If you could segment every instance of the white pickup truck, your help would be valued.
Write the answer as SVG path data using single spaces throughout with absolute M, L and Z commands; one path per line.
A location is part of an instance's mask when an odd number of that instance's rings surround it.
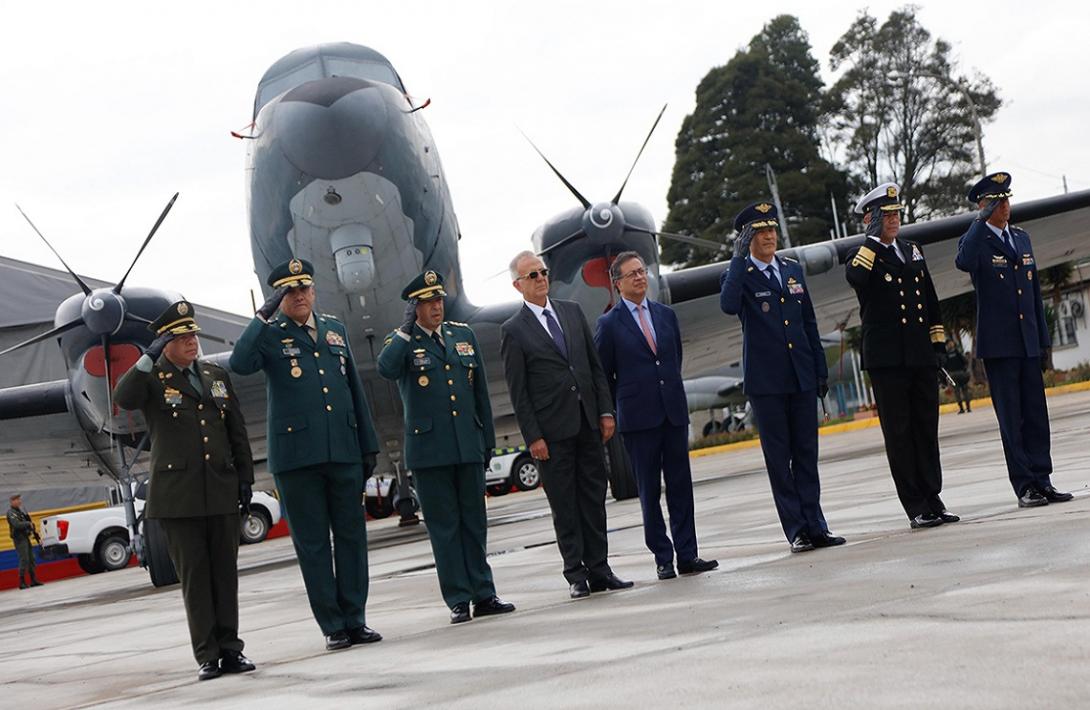
M 56 559 L 74 554 L 81 569 L 91 574 L 128 567 L 131 554 L 129 534 L 124 507 L 119 504 L 109 507 L 61 514 L 41 519 L 41 551 L 44 559 Z M 267 493 L 254 491 L 250 513 L 242 522 L 240 530 L 240 542 L 247 544 L 257 543 L 265 539 L 269 531 L 281 518 L 280 501 Z M 143 485 L 135 485 L 134 490 L 134 507 L 139 517 L 145 504 Z

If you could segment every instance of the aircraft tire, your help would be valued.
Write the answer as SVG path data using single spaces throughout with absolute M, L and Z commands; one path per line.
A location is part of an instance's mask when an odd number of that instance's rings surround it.
M 630 461 L 623 444 L 621 435 L 617 433 L 605 446 L 609 481 L 611 493 L 614 499 L 619 501 L 639 497 Z
M 174 565 L 169 555 L 165 536 L 157 520 L 146 518 L 143 522 L 144 528 L 144 536 L 147 559 L 147 566 L 153 586 L 158 588 L 175 584 L 179 581 Z

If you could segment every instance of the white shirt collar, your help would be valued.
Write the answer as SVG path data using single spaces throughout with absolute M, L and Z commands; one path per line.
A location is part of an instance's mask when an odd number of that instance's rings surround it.
M 904 255 L 902 252 L 896 239 L 894 239 L 889 246 L 892 246 L 900 259 L 903 263 L 905 260 Z M 872 235 L 868 235 L 868 239 L 876 241 L 879 245 L 883 247 L 887 246 L 881 239 L 877 237 Z
M 636 312 L 640 306 L 644 306 L 649 311 L 648 300 L 645 295 L 643 300 L 639 303 L 632 302 L 626 298 L 622 297 L 621 298 L 630 312 Z
M 299 327 L 310 329 L 317 331 L 316 320 L 313 311 L 312 311 L 309 316 L 305 323 L 300 323 L 292 319 Z
M 770 262 L 765 262 L 751 254 L 750 257 L 754 264 L 763 271 L 770 267 L 770 266 L 774 268 L 778 271 L 780 266 L 776 262 L 775 255 Z
M 530 309 L 538 319 L 544 319 L 543 312 L 547 308 L 553 316 L 558 319 L 558 315 L 556 311 L 553 307 L 550 300 L 547 298 L 545 306 L 539 306 L 528 301 L 524 301 L 524 305 Z
M 996 227 L 989 222 L 985 221 L 985 225 L 998 237 L 1002 239 L 1003 232 L 1005 231 L 1010 234 L 1010 227 L 1009 223 L 1002 228 Z

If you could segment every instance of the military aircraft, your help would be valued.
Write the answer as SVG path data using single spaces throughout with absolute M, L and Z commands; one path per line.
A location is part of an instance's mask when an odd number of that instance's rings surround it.
M 246 143 L 247 206 L 255 272 L 262 284 L 273 267 L 295 256 L 315 264 L 318 308 L 345 322 L 383 447 L 380 470 L 401 474 L 401 402 L 395 385 L 377 376 L 375 362 L 385 336 L 402 321 L 403 305 L 398 296 L 404 284 L 426 268 L 444 274 L 448 318 L 472 325 L 487 362 L 498 435 L 516 432 L 499 356 L 499 325 L 522 306 L 517 302 L 477 307 L 465 295 L 458 254 L 461 236 L 439 155 L 422 113 L 428 104 L 415 102 L 389 60 L 372 49 L 345 42 L 299 49 L 274 62 L 259 82 L 250 127 L 234 135 Z M 652 294 L 675 307 L 682 324 L 686 376 L 695 380 L 740 357 L 740 325 L 718 311 L 718 291 L 723 262 L 662 274 L 656 241 L 661 238 L 694 238 L 658 232 L 647 209 L 621 199 L 625 183 L 611 200 L 592 203 L 552 168 L 580 203 L 536 229 L 531 242 L 554 272 L 553 297 L 578 300 L 589 317 L 597 317 L 612 300 L 604 270 L 619 251 L 634 249 L 643 255 L 652 276 Z M 0 419 L 17 420 L 37 451 L 53 450 L 59 461 L 90 438 L 132 446 L 141 429 L 136 423 L 121 424 L 104 394 L 93 395 L 83 383 L 101 371 L 103 389 L 152 339 L 132 318 L 149 319 L 174 298 L 164 292 L 138 309 L 121 289 L 124 279 L 98 300 L 88 288 L 58 308 L 55 329 L 35 339 L 59 337 L 70 366 L 68 380 L 0 390 Z M 1015 218 L 1032 234 L 1038 264 L 1043 267 L 1090 255 L 1090 190 L 1016 205 Z M 847 319 L 857 304 L 840 271 L 846 253 L 864 237 L 858 236 L 783 250 L 804 265 L 823 331 Z M 941 298 L 969 290 L 969 278 L 952 267 L 956 241 L 974 217 L 967 214 L 904 227 L 902 235 L 924 243 Z M 262 377 L 236 378 L 257 459 L 263 459 L 265 448 L 265 403 Z M 614 496 L 628 497 L 636 494 L 617 438 L 608 450 Z M 69 429 L 45 442 L 31 434 L 38 417 L 71 414 Z M 732 391 L 721 378 L 711 386 L 728 396 Z M 12 437 L 5 421 L 0 444 L 7 448 Z M 96 347 L 109 367 L 94 368 Z M 209 357 L 226 366 L 227 351 Z M 100 322 L 95 314 L 103 308 L 111 317 Z M 163 551 L 157 548 L 144 556 L 154 560 Z M 85 314 L 78 323 L 73 314 L 76 306 Z M 153 583 L 168 578 L 152 570 Z M 100 447 L 102 459 L 109 459 L 109 447 Z M 114 476 L 119 465 L 102 464 Z M 410 516 L 406 496 L 401 515 Z

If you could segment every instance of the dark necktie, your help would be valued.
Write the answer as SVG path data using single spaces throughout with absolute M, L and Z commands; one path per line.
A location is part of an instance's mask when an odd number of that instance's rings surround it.
M 897 263 L 902 263 L 901 259 L 897 252 L 896 247 L 892 243 L 884 246 L 891 260 Z
M 1016 251 L 1011 234 L 1005 228 L 1002 233 L 1004 244 L 1009 248 L 1011 252 L 1016 252 Z
M 445 347 L 443 342 L 440 336 L 437 331 L 433 331 L 431 334 L 432 339 L 437 345 L 441 351 L 445 351 Z
M 565 337 L 558 323 L 552 314 L 548 309 L 543 309 L 543 315 L 545 316 L 548 330 L 556 346 L 562 355 L 567 358 L 567 351 Z
M 774 266 L 770 265 L 765 268 L 765 273 L 773 287 L 778 291 L 782 291 L 782 285 L 779 279 L 778 275 Z
M 185 369 L 185 373 L 188 380 L 193 387 L 198 393 L 202 393 L 202 386 L 200 378 L 194 367 L 191 366 Z

